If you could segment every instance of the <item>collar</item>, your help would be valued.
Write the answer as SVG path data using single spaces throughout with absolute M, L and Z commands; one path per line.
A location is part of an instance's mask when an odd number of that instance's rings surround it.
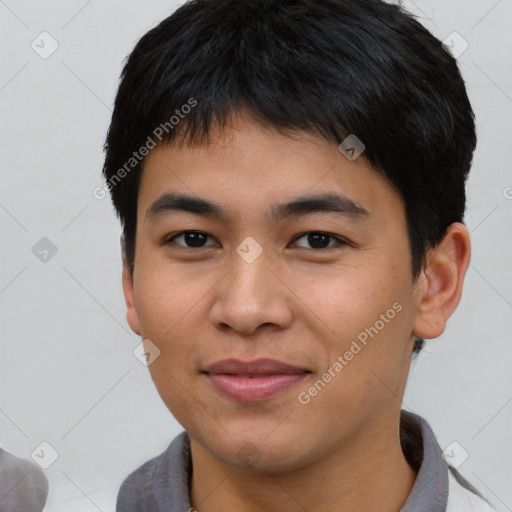
M 448 499 L 448 467 L 442 456 L 441 450 L 433 432 L 428 423 L 421 417 L 415 414 L 401 410 L 400 435 L 404 454 L 409 463 L 418 473 L 412 489 L 405 503 L 399 512 L 412 512 L 416 511 L 429 512 L 441 512 L 446 510 Z

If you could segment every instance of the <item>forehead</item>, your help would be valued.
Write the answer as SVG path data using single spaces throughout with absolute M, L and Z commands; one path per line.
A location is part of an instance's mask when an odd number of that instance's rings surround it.
M 367 219 L 377 221 L 382 210 L 403 216 L 403 205 L 400 197 L 387 181 L 374 170 L 363 155 L 350 162 L 336 145 L 310 133 L 282 133 L 271 127 L 263 126 L 250 118 L 238 118 L 221 131 L 213 132 L 210 143 L 203 145 L 176 145 L 158 146 L 149 153 L 144 163 L 139 192 L 138 217 L 142 218 L 156 212 L 155 203 L 160 200 L 160 212 L 165 211 L 166 194 L 195 197 L 200 200 L 210 200 L 209 209 L 217 209 L 218 217 L 241 216 L 258 209 L 269 219 L 277 220 L 284 211 L 285 206 L 279 206 L 302 197 L 331 195 L 334 202 L 345 202 L 342 207 L 352 212 L 365 211 Z

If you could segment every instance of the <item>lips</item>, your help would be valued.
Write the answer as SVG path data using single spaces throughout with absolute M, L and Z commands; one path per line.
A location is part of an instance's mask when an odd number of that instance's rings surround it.
M 254 402 L 272 398 L 279 393 L 291 387 L 309 374 L 309 370 L 290 365 L 273 359 L 260 359 L 246 362 L 235 359 L 225 359 L 217 362 L 207 367 L 203 372 L 215 389 L 223 395 L 235 400 L 247 402 Z
M 245 362 L 235 359 L 225 359 L 217 362 L 207 367 L 204 372 L 211 374 L 256 375 L 295 374 L 303 373 L 309 371 L 272 359 L 261 359 Z

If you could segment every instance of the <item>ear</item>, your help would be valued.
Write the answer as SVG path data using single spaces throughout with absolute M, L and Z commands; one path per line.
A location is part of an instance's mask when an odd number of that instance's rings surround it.
M 127 311 L 127 321 L 130 327 L 136 334 L 141 335 L 139 318 L 135 303 L 133 278 L 126 255 L 124 242 L 122 239 L 121 243 L 121 247 L 123 263 L 122 278 L 122 285 Z
M 438 246 L 429 250 L 426 267 L 418 278 L 417 311 L 413 326 L 413 334 L 418 337 L 429 339 L 436 338 L 444 332 L 447 320 L 455 310 L 460 301 L 464 279 L 470 260 L 471 246 L 469 233 L 465 225 L 461 223 L 453 223 L 449 227 L 445 236 Z

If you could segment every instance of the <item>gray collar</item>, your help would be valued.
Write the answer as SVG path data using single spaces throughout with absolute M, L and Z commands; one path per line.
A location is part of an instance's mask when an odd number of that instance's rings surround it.
M 414 449 L 410 451 L 403 445 L 405 455 L 411 465 L 419 468 L 415 482 L 410 494 L 400 512 L 444 512 L 447 506 L 448 496 L 448 467 L 442 456 L 441 450 L 433 432 L 428 423 L 422 417 L 402 410 L 402 419 L 401 426 L 406 422 L 413 428 L 417 429 L 415 434 L 421 438 L 422 448 L 423 455 L 421 460 L 414 456 Z M 404 429 L 401 428 L 401 437 L 404 438 Z
M 181 432 L 171 443 L 165 452 L 149 461 L 134 472 L 124 481 L 118 495 L 117 512 L 182 512 L 190 509 L 189 493 L 192 468 L 190 449 L 190 438 L 186 432 Z M 445 512 L 448 498 L 448 467 L 441 455 L 441 451 L 434 434 L 426 421 L 417 415 L 402 410 L 401 427 L 401 438 L 405 456 L 410 464 L 418 471 L 416 481 L 406 502 L 399 512 Z

